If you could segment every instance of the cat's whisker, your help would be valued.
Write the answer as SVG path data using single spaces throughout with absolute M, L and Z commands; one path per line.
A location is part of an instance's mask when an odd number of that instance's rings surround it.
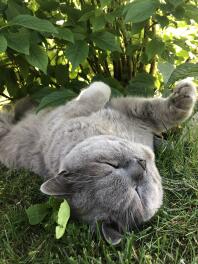
M 132 209 L 129 213 L 130 216 L 132 220 L 132 222 L 136 229 L 139 231 L 139 228 L 135 220 Z

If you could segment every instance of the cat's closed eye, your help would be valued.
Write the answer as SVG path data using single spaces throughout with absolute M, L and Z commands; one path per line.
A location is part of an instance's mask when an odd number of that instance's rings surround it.
M 107 160 L 109 161 L 105 160 L 102 160 L 98 161 L 98 163 L 107 165 L 112 167 L 116 169 L 120 168 L 120 164 L 115 160 Z
M 116 169 L 118 169 L 120 167 L 118 163 L 114 162 L 106 162 L 104 163 Z

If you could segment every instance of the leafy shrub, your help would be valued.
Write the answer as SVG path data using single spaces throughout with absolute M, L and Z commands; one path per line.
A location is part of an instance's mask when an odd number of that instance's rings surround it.
M 72 98 L 84 86 L 93 80 L 101 79 L 113 87 L 113 95 L 126 94 L 135 94 L 152 95 L 156 89 L 169 88 L 176 80 L 189 76 L 198 77 L 198 65 L 196 61 L 198 40 L 196 38 L 198 31 L 197 25 L 198 21 L 198 12 L 196 0 L 136 0 L 132 2 L 119 0 L 78 0 L 74 1 L 66 0 L 0 0 L 0 95 L 11 100 L 16 100 L 28 94 L 40 103 L 40 109 L 50 104 L 55 105 L 62 103 L 66 100 Z M 179 35 L 175 33 L 177 28 L 179 28 Z

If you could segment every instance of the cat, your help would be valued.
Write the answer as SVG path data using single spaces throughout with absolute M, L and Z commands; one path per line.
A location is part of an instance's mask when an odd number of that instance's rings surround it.
M 192 82 L 184 80 L 179 83 L 168 98 L 148 98 L 126 97 L 114 98 L 110 100 L 111 90 L 109 86 L 102 82 L 95 82 L 82 91 L 79 96 L 66 104 L 55 108 L 44 109 L 37 114 L 33 111 L 28 111 L 22 119 L 17 122 L 13 111 L 0 113 L 0 161 L 9 168 L 26 168 L 43 177 L 44 181 L 40 189 L 44 194 L 66 198 L 70 205 L 72 214 L 76 218 L 88 223 L 93 229 L 99 221 L 105 240 L 115 245 L 120 242 L 124 232 L 129 231 L 147 221 L 155 214 L 162 204 L 163 192 L 160 175 L 156 166 L 153 145 L 153 136 L 167 130 L 188 118 L 191 114 L 196 101 L 196 89 Z

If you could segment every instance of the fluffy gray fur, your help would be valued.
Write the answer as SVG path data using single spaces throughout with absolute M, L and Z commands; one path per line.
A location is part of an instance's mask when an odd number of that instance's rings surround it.
M 153 149 L 153 135 L 172 127 L 185 120 L 191 115 L 196 99 L 196 89 L 192 83 L 184 80 L 178 84 L 171 95 L 167 98 L 137 98 L 131 97 L 115 98 L 110 101 L 110 88 L 102 82 L 94 82 L 89 87 L 82 91 L 79 97 L 62 106 L 52 109 L 43 110 L 37 114 L 28 112 L 22 120 L 15 122 L 14 113 L 10 112 L 0 112 L 0 161 L 10 168 L 26 168 L 44 177 L 45 182 L 41 185 L 41 191 L 46 194 L 65 197 L 70 204 L 73 215 L 80 219 L 89 223 L 93 226 L 98 221 L 102 221 L 102 231 L 107 241 L 111 240 L 113 244 L 117 244 L 120 240 L 122 232 L 130 230 L 148 220 L 152 217 L 161 205 L 163 194 L 160 175 L 156 167 Z

